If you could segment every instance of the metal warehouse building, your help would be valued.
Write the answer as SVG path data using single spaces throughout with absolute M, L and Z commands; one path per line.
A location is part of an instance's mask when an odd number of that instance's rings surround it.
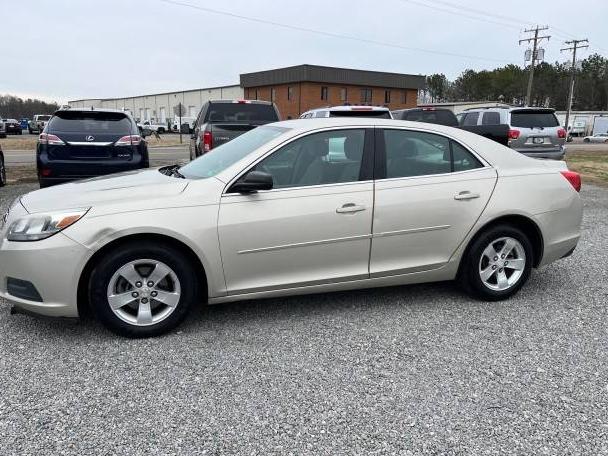
M 339 105 L 365 105 L 386 106 L 392 109 L 416 107 L 418 90 L 424 88 L 426 76 L 339 68 L 311 65 L 296 66 L 250 73 L 240 75 L 240 85 L 233 85 L 121 98 L 75 100 L 67 102 L 71 107 L 86 108 L 107 108 L 128 110 L 139 121 L 151 120 L 166 124 L 175 119 L 174 108 L 180 102 L 186 107 L 186 117 L 196 117 L 203 104 L 211 99 L 255 99 L 275 102 L 283 119 L 294 118 L 306 111 L 315 108 Z

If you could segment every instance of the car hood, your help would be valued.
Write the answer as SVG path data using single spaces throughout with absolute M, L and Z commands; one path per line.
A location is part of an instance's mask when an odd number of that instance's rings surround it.
M 156 200 L 174 196 L 183 192 L 188 185 L 188 180 L 173 177 L 163 174 L 157 169 L 145 169 L 78 181 L 39 190 L 27 194 L 21 198 L 21 202 L 27 211 L 31 213 L 69 209 L 95 207 L 101 205 L 123 204 L 126 200 L 130 203 L 147 200 Z

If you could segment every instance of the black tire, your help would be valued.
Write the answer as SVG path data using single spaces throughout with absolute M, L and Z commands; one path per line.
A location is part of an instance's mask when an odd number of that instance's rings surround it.
M 4 187 L 7 183 L 6 170 L 3 155 L 0 154 L 0 187 Z
M 165 133 L 165 129 L 161 127 L 159 127 L 157 133 L 159 134 L 163 134 Z
M 177 327 L 185 318 L 195 303 L 199 302 L 200 288 L 197 275 L 189 260 L 183 253 L 169 245 L 148 241 L 138 241 L 117 248 L 101 259 L 92 272 L 89 285 L 89 295 L 94 313 L 104 326 L 116 334 L 132 338 L 153 337 L 161 335 Z M 112 311 L 108 303 L 107 289 L 113 275 L 123 266 L 128 263 L 140 259 L 156 260 L 165 264 L 174 271 L 181 285 L 181 295 L 178 303 L 172 313 L 159 322 L 148 326 L 139 326 L 125 322 Z
M 463 289 L 471 296 L 477 299 L 488 301 L 497 301 L 506 299 L 512 296 L 519 291 L 529 278 L 534 261 L 532 244 L 526 234 L 519 229 L 509 225 L 497 225 L 489 228 L 476 237 L 468 247 L 462 260 L 457 280 Z M 519 241 L 525 252 L 525 265 L 522 273 L 518 280 L 510 288 L 503 290 L 494 290 L 485 285 L 480 277 L 479 268 L 483 252 L 492 242 L 503 237 L 509 237 Z
M 590 141 L 590 139 L 588 138 L 584 138 L 584 140 L 582 140 L 586 143 L 589 143 Z

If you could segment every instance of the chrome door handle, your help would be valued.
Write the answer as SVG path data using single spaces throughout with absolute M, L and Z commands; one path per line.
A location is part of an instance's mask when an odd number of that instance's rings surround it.
M 480 197 L 480 194 L 476 193 L 472 193 L 469 191 L 463 191 L 454 196 L 455 201 L 456 200 L 468 200 L 478 198 Z
M 366 210 L 365 206 L 356 205 L 353 203 L 348 203 L 343 205 L 343 206 L 336 209 L 336 213 L 354 213 Z

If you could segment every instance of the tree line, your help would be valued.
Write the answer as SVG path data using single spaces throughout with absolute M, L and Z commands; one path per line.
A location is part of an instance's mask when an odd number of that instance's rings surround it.
M 426 98 L 434 102 L 485 101 L 499 101 L 514 105 L 524 105 L 529 71 L 513 63 L 493 70 L 466 70 L 453 81 L 449 81 L 444 74 L 433 74 L 426 78 Z M 608 110 L 608 59 L 598 54 L 593 54 L 580 62 L 577 66 L 573 105 L 573 110 Z M 550 107 L 560 110 L 565 110 L 567 105 L 571 67 L 570 63 L 552 63 L 543 62 L 535 67 L 532 95 L 530 106 Z
M 37 99 L 25 99 L 10 95 L 0 95 L 0 118 L 13 118 L 18 120 L 22 118 L 32 119 L 35 114 L 51 114 L 59 108 L 58 104 L 54 102 L 50 103 Z

